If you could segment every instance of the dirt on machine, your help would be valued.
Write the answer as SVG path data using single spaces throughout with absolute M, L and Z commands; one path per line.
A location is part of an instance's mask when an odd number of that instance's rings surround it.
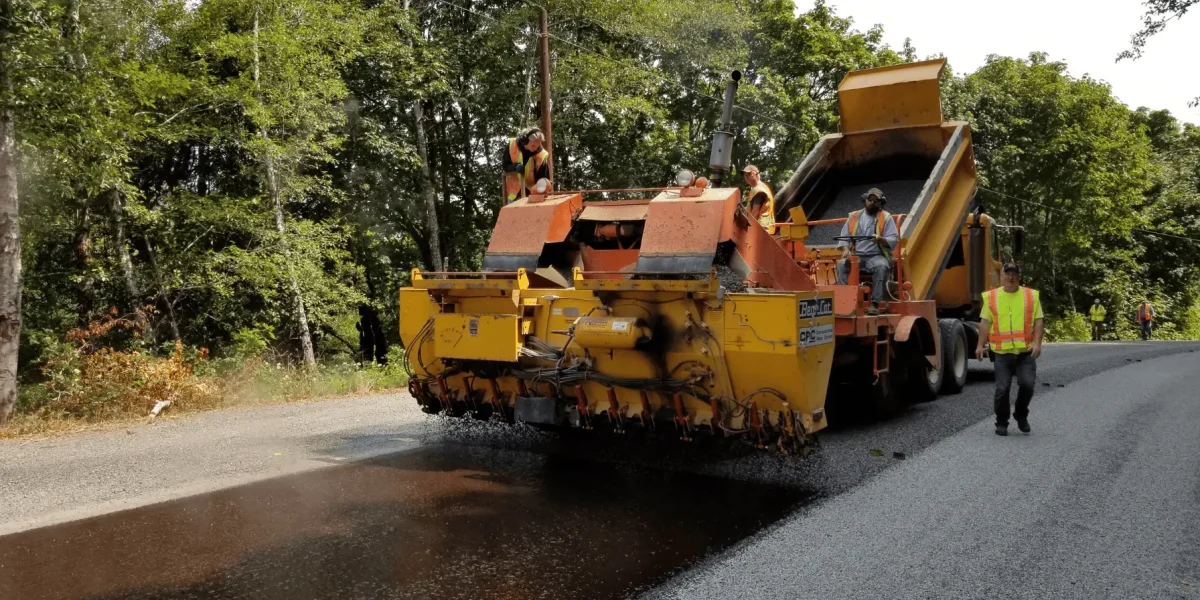
M 742 206 L 740 189 L 724 182 L 730 171 L 733 136 L 729 131 L 737 75 L 729 82 L 721 128 L 714 134 L 710 181 L 682 171 L 674 186 L 658 189 L 649 198 L 609 200 L 587 191 L 535 193 L 501 208 L 480 272 L 411 272 L 411 286 L 400 290 L 400 330 L 411 371 L 410 392 L 426 412 L 559 429 L 651 432 L 690 441 L 701 435 L 740 440 L 790 453 L 801 451 L 830 423 L 890 416 L 909 404 L 961 391 L 966 380 L 968 351 L 976 343 L 981 292 L 999 284 L 999 226 L 976 205 L 976 169 L 968 123 L 943 121 L 939 85 L 944 59 L 851 72 L 839 85 L 840 132 L 821 138 L 776 196 L 776 232 L 767 232 Z M 853 267 L 846 286 L 836 283 L 836 264 L 843 257 L 834 239 L 870 187 L 881 188 L 900 233 L 883 311 L 868 315 L 870 290 Z

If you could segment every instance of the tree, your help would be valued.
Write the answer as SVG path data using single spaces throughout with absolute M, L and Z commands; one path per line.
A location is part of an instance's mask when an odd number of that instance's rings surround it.
M 963 111 L 950 116 L 971 122 L 982 190 L 980 197 L 990 214 L 1004 223 L 1024 226 L 1028 232 L 1027 279 L 1043 289 L 1048 311 L 1080 310 L 1094 294 L 1115 299 L 1107 304 L 1120 312 L 1142 278 L 1138 266 L 1145 240 L 1133 230 L 1149 225 L 1141 208 L 1144 192 L 1151 185 L 1151 144 L 1128 108 L 1116 101 L 1107 85 L 1089 78 L 1077 79 L 1069 75 L 1065 63 L 1047 61 L 1044 54 L 1034 53 L 1026 60 L 991 56 L 983 67 L 947 88 L 948 106 Z
M 1130 41 L 1131 47 L 1123 52 L 1117 57 L 1117 61 L 1124 59 L 1136 60 L 1142 56 L 1145 45 L 1150 38 L 1164 30 L 1169 22 L 1183 17 L 1191 7 L 1197 4 L 1200 0 L 1146 0 L 1142 3 L 1147 9 L 1143 16 L 1143 28 L 1132 35 Z M 1200 97 L 1196 97 L 1188 104 L 1192 106 L 1200 105 Z
M 13 42 L 16 26 L 16 14 L 12 0 L 0 0 L 0 95 L 0 162 L 0 423 L 6 421 L 16 401 L 18 356 L 21 324 L 21 257 L 18 190 L 17 186 L 15 117 L 13 107 L 13 78 L 15 46 Z

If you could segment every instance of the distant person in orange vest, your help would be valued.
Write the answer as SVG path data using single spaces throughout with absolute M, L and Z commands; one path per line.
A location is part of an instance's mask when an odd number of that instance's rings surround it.
M 1154 320 L 1156 316 L 1155 310 L 1149 301 L 1145 301 L 1138 307 L 1137 314 L 1137 320 L 1140 326 L 1141 336 L 1141 340 L 1147 340 L 1152 337 Z
M 994 356 L 995 380 L 994 409 L 996 416 L 995 433 L 1005 437 L 1008 433 L 1011 382 L 1014 374 L 1019 382 L 1015 409 L 1011 412 L 1021 432 L 1028 433 L 1032 430 L 1027 420 L 1036 382 L 1036 360 L 1041 354 L 1044 331 L 1044 319 L 1039 293 L 1035 290 L 1020 285 L 1021 267 L 1014 263 L 1006 263 L 1002 270 L 1001 287 L 983 293 L 983 302 L 976 355 L 982 361 L 989 345 Z
M 747 209 L 751 216 L 761 224 L 770 234 L 774 234 L 776 230 L 775 221 L 775 211 L 774 194 L 770 187 L 761 180 L 759 169 L 753 165 L 747 165 L 743 170 L 744 179 L 749 188 L 746 195 Z
M 899 241 L 897 226 L 889 213 L 883 209 L 887 201 L 882 191 L 877 188 L 872 188 L 863 196 L 864 208 L 850 213 L 839 236 L 871 236 L 870 240 L 855 242 L 852 250 L 850 241 L 839 240 L 838 247 L 843 249 L 843 258 L 837 263 L 837 281 L 839 285 L 847 285 L 850 272 L 850 256 L 852 252 L 859 257 L 859 273 L 870 272 L 872 280 L 872 303 L 866 314 L 879 315 L 879 308 L 885 301 L 887 292 L 886 288 L 892 266 L 891 253 Z
M 550 159 L 549 154 L 543 147 L 545 136 L 537 127 L 523 131 L 519 136 L 512 138 L 502 154 L 502 164 L 505 175 L 505 194 L 506 204 L 528 195 L 537 181 L 549 178 Z

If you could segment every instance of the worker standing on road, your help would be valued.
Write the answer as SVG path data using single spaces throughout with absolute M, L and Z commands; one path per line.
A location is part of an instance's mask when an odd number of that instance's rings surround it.
M 1152 305 L 1149 301 L 1145 301 L 1138 307 L 1137 314 L 1137 320 L 1140 327 L 1142 341 L 1152 338 L 1153 324 L 1156 314 Z
M 1021 267 L 1014 263 L 1008 263 L 1003 266 L 1001 281 L 1002 287 L 984 293 L 976 356 L 982 360 L 989 342 L 995 359 L 995 383 L 994 406 L 996 417 L 995 434 L 1007 435 L 1010 412 L 1009 399 L 1012 377 L 1017 376 L 1018 392 L 1013 415 L 1021 432 L 1029 433 L 1028 413 L 1036 381 L 1036 360 L 1041 354 L 1044 326 L 1043 312 L 1038 291 L 1020 285 Z
M 1106 309 L 1101 303 L 1100 299 L 1096 298 L 1090 310 L 1090 316 L 1092 331 L 1092 341 L 1099 341 L 1101 337 L 1101 332 L 1106 316 Z
M 774 234 L 776 230 L 775 221 L 775 211 L 774 194 L 770 187 L 760 179 L 759 169 L 753 165 L 747 165 L 743 170 L 744 179 L 749 187 L 747 193 L 745 206 L 750 215 L 760 223 L 770 234 Z
M 886 205 L 886 198 L 879 188 L 872 188 L 863 196 L 864 209 L 850 213 L 841 231 L 841 236 L 871 236 L 872 239 L 851 243 L 844 240 L 839 241 L 838 247 L 843 249 L 843 257 L 837 264 L 837 281 L 839 285 L 847 285 L 850 272 L 850 262 L 849 257 L 852 252 L 858 256 L 860 273 L 869 272 L 872 277 L 872 302 L 867 314 L 876 316 L 886 297 L 886 287 L 892 266 L 891 253 L 899 241 L 897 227 L 890 214 L 882 208 Z
M 510 203 L 528 194 L 538 180 L 549 178 L 550 159 L 549 154 L 543 147 L 545 136 L 538 128 L 534 127 L 522 132 L 517 138 L 512 138 L 502 155 L 502 164 L 505 175 L 505 185 L 506 203 Z

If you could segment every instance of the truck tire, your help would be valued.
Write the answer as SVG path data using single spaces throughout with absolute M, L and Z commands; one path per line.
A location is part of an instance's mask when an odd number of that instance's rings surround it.
M 968 339 L 963 322 L 958 319 L 940 319 L 938 323 L 941 337 L 943 365 L 943 374 L 941 392 L 945 394 L 956 394 L 961 392 L 966 384 L 969 355 Z
M 910 403 L 922 403 L 932 401 L 936 399 L 945 377 L 943 363 L 939 362 L 935 369 L 928 361 L 920 344 L 912 341 L 903 344 L 900 353 L 908 362 L 908 371 L 905 378 L 905 393 Z
M 979 323 L 970 321 L 963 321 L 965 331 L 967 338 L 967 344 L 970 358 L 974 358 L 974 351 L 978 344 L 979 340 Z

